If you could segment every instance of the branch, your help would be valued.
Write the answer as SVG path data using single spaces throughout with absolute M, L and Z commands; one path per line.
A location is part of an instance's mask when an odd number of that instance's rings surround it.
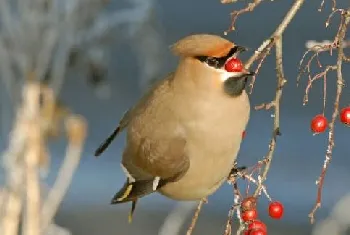
M 287 81 L 284 76 L 282 61 L 282 35 L 289 24 L 294 17 L 297 12 L 301 7 L 305 0 L 296 0 L 293 5 L 287 13 L 285 17 L 281 23 L 276 30 L 268 40 L 264 41 L 262 45 L 256 50 L 254 55 L 247 61 L 246 66 L 247 70 L 260 56 L 266 56 L 270 50 L 274 45 L 276 48 L 276 58 L 277 80 L 277 89 L 275 99 L 271 102 L 269 106 L 274 107 L 274 125 L 272 137 L 271 142 L 270 140 L 269 150 L 265 158 L 266 160 L 266 164 L 261 178 L 261 182 L 254 193 L 254 196 L 257 197 L 261 193 L 263 182 L 266 180 L 268 171 L 272 160 L 276 145 L 276 138 L 280 133 L 279 125 L 280 111 L 280 100 L 282 95 L 282 91 L 283 87 Z
M 337 85 L 336 94 L 332 116 L 331 122 L 329 124 L 328 144 L 325 158 L 321 173 L 316 183 L 318 186 L 317 195 L 317 199 L 315 204 L 312 210 L 309 215 L 310 221 L 313 224 L 315 219 L 315 214 L 317 209 L 321 207 L 322 189 L 323 189 L 324 179 L 330 162 L 332 158 L 332 154 L 334 146 L 334 132 L 335 120 L 337 119 L 339 112 L 339 103 L 342 92 L 343 86 L 344 86 L 344 82 L 342 74 L 342 67 L 344 55 L 344 49 L 343 44 L 345 35 L 347 31 L 347 27 L 350 21 L 350 7 L 349 9 L 342 11 L 342 18 L 339 32 L 336 37 L 339 43 L 337 61 L 336 65 L 337 69 Z
M 303 4 L 305 0 L 295 0 L 294 4 L 292 6 L 287 13 L 283 20 L 275 31 L 270 37 L 270 38 L 264 41 L 261 45 L 258 50 L 256 50 L 253 56 L 249 58 L 249 60 L 245 63 L 246 69 L 250 68 L 253 63 L 260 57 L 264 50 L 270 46 L 271 44 L 274 45 L 275 43 L 275 38 L 278 37 L 282 36 L 282 35 L 289 24 Z
M 193 210 L 197 205 L 196 206 L 197 203 L 193 201 L 189 201 L 191 202 L 178 202 L 174 209 L 168 214 L 161 226 L 158 232 L 158 235 L 178 235 L 180 232 L 183 225 L 186 221 L 188 216 Z
M 87 126 L 84 119 L 78 116 L 71 116 L 65 121 L 66 126 L 66 130 L 69 143 L 66 152 L 66 156 L 57 176 L 57 178 L 46 199 L 43 205 L 41 214 L 42 218 L 42 231 L 46 230 L 54 216 L 69 186 L 74 173 L 80 161 L 81 154 L 84 142 L 86 136 Z
M 199 214 L 204 203 L 207 203 L 207 199 L 203 198 L 199 203 L 195 211 L 195 213 L 193 217 L 190 225 L 186 233 L 186 235 L 191 235 L 193 231 L 195 226 L 198 219 Z
M 235 30 L 235 23 L 238 17 L 242 14 L 247 12 L 251 12 L 264 0 L 254 0 L 253 2 L 248 4 L 245 8 L 235 11 L 231 12 L 231 24 L 229 29 L 224 32 L 224 35 L 227 35 L 228 33 L 229 32 Z M 221 3 L 226 4 L 230 2 L 232 3 L 235 0 L 221 0 Z
M 322 10 L 324 6 L 325 0 L 322 0 L 322 1 L 318 10 L 318 11 L 322 11 Z M 336 0 L 332 0 L 332 9 L 333 11 L 336 7 Z
M 318 80 L 318 79 L 323 77 L 324 81 L 324 89 L 323 104 L 323 108 L 325 111 L 326 101 L 326 85 L 327 76 L 328 72 L 332 71 L 337 70 L 337 66 L 333 65 L 334 66 L 328 66 L 321 72 L 315 75 L 314 77 L 310 78 L 307 86 L 305 90 L 305 93 L 303 101 L 303 105 L 306 105 L 308 101 L 309 92 L 311 88 L 314 81 Z
M 254 193 L 254 197 L 260 195 L 263 185 L 263 184 L 267 177 L 267 174 L 269 170 L 275 149 L 276 145 L 276 140 L 277 136 L 281 134 L 280 131 L 280 102 L 282 95 L 283 87 L 287 81 L 284 76 L 282 56 L 282 37 L 278 37 L 276 41 L 276 59 L 277 81 L 277 89 L 274 101 L 273 100 L 274 114 L 274 119 L 273 132 L 269 147 L 269 151 L 265 158 L 266 162 L 262 175 L 257 188 Z
M 289 10 L 280 24 L 275 31 L 268 39 L 264 41 L 251 57 L 248 60 L 245 64 L 246 69 L 249 69 L 256 60 L 260 59 L 260 61 L 257 67 L 254 75 L 250 84 L 251 91 L 249 92 L 252 92 L 255 80 L 255 78 L 264 60 L 276 43 L 276 39 L 281 37 L 287 27 L 295 16 L 296 14 L 303 4 L 305 0 L 295 0 L 294 4 L 292 6 Z
M 22 186 L 25 182 L 23 167 L 23 159 L 21 158 L 26 148 L 28 136 L 28 119 L 27 121 L 29 107 L 27 107 L 30 102 L 32 97 L 27 95 L 27 86 L 25 86 L 22 91 L 22 99 L 27 102 L 21 104 L 16 110 L 16 115 L 13 129 L 11 130 L 8 147 L 5 152 L 3 158 L 7 181 L 7 185 L 5 198 L 6 205 L 4 209 L 4 213 L 1 226 L 2 234 L 7 235 L 17 235 L 19 232 L 19 223 L 23 205 L 22 198 L 24 190 Z
M 304 54 L 299 64 L 299 72 L 297 78 L 297 86 L 298 86 L 302 75 L 305 73 L 307 74 L 309 79 L 308 84 L 305 90 L 305 93 L 303 101 L 303 105 L 307 105 L 308 101 L 309 90 L 311 89 L 313 82 L 323 77 L 324 82 L 323 101 L 323 114 L 326 106 L 326 82 L 328 73 L 337 69 L 336 65 L 331 66 L 327 66 L 323 71 L 315 75 L 311 75 L 311 66 L 313 61 L 316 60 L 317 66 L 321 69 L 323 66 L 319 58 L 321 53 L 329 51 L 331 57 L 334 49 L 339 49 L 340 44 L 344 48 L 348 46 L 345 40 L 341 43 L 339 42 L 339 38 L 341 29 L 341 25 L 340 25 L 337 32 L 336 36 L 334 38 L 333 42 L 326 40 L 322 42 L 317 44 L 313 41 L 308 41 L 306 45 L 308 49 Z M 327 19 L 326 24 L 326 28 L 329 24 L 330 20 L 335 13 L 343 13 L 343 9 L 334 9 Z M 306 57 L 310 52 L 315 53 L 309 58 L 304 66 L 302 66 Z
M 26 208 L 24 220 L 24 229 L 22 230 L 22 234 L 29 235 L 36 235 L 40 234 L 40 206 L 41 208 L 40 194 L 39 161 L 41 151 L 43 143 L 42 128 L 40 124 L 40 103 L 39 99 L 41 93 L 40 88 L 37 84 L 29 84 L 25 92 L 26 96 L 24 100 L 26 109 L 25 110 L 25 116 L 28 118 L 25 121 L 25 130 L 28 134 L 28 139 L 26 152 L 24 155 L 25 166 L 24 164 L 26 187 Z

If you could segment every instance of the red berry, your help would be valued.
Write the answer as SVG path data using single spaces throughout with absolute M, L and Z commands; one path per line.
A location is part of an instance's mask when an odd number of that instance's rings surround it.
M 327 119 L 323 115 L 319 114 L 314 117 L 311 122 L 311 130 L 315 133 L 320 133 L 325 131 L 327 127 L 328 123 Z
M 253 209 L 254 210 L 248 210 L 243 212 L 241 218 L 242 216 L 242 220 L 246 222 L 247 221 L 255 220 L 258 216 L 257 210 Z
M 254 229 L 250 231 L 249 234 L 250 235 L 266 235 L 267 233 L 267 232 L 261 229 Z
M 254 210 L 256 207 L 256 198 L 254 197 L 248 197 L 244 199 L 243 199 L 241 203 L 241 207 L 242 211 L 250 210 Z
M 274 218 L 275 219 L 281 219 L 283 215 L 284 209 L 282 203 L 281 203 L 277 201 L 273 202 L 271 202 L 269 206 L 269 213 L 270 217 Z
M 246 131 L 243 131 L 242 134 L 242 139 L 245 138 L 246 134 Z
M 348 125 L 350 125 L 350 106 L 348 107 L 343 108 L 340 112 L 340 121 L 345 124 Z
M 243 63 L 239 59 L 232 57 L 234 58 L 229 59 L 226 63 L 225 66 L 225 70 L 229 72 L 241 72 L 243 69 Z
M 249 235 L 252 230 L 261 230 L 265 232 L 266 234 L 267 232 L 267 228 L 265 224 L 259 220 L 256 220 L 252 221 L 252 222 L 248 224 L 247 229 L 245 232 L 245 235 Z

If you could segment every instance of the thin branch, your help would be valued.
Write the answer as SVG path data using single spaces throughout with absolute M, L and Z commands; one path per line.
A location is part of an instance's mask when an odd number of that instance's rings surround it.
M 259 49 L 255 51 L 254 55 L 250 57 L 248 61 L 245 64 L 246 68 L 250 68 L 253 63 L 259 58 L 264 50 L 272 44 L 275 44 L 275 40 L 273 40 L 277 37 L 280 37 L 284 32 L 287 27 L 294 17 L 303 4 L 305 0 L 295 0 L 294 3 L 287 13 L 286 15 L 278 27 L 269 39 L 265 40 L 259 48 Z
M 286 14 L 284 18 L 275 31 L 268 39 L 264 41 L 261 45 L 255 52 L 248 60 L 245 64 L 245 66 L 248 70 L 254 62 L 260 58 L 264 59 L 270 51 L 273 46 L 277 47 L 276 48 L 276 56 L 277 78 L 277 89 L 275 98 L 273 102 L 269 105 L 274 108 L 274 128 L 271 141 L 270 140 L 269 151 L 264 159 L 266 164 L 262 176 L 259 181 L 259 184 L 253 196 L 257 197 L 261 192 L 263 184 L 267 177 L 268 170 L 269 170 L 275 148 L 277 135 L 280 135 L 279 123 L 280 109 L 280 101 L 282 94 L 282 89 L 286 82 L 284 75 L 282 61 L 282 35 L 287 27 L 303 4 L 305 0 L 295 0 L 293 4 Z
M 183 225 L 186 221 L 188 217 L 197 206 L 197 203 L 193 201 L 189 201 L 191 202 L 178 202 L 174 209 L 168 214 L 158 232 L 158 235 L 178 235 L 180 232 Z
M 321 12 L 323 9 L 325 2 L 325 0 L 322 0 L 322 1 L 318 10 L 319 11 Z M 336 9 L 336 0 L 332 0 L 332 10 Z
M 67 119 L 66 123 L 66 129 L 67 135 L 69 142 L 66 152 L 66 156 L 57 176 L 57 178 L 53 186 L 49 192 L 47 198 L 44 203 L 41 214 L 42 218 L 42 231 L 46 230 L 55 214 L 69 186 L 74 173 L 80 161 L 81 154 L 84 142 L 86 136 L 87 126 L 84 119 L 78 116 L 72 116 Z
M 26 91 L 26 96 L 24 100 L 26 109 L 24 114 L 28 117 L 25 123 L 25 130 L 28 134 L 28 139 L 26 152 L 24 157 L 25 163 L 26 194 L 26 213 L 24 219 L 24 229 L 22 230 L 22 234 L 27 235 L 40 235 L 40 209 L 41 205 L 40 196 L 40 192 L 39 165 L 40 150 L 41 150 L 43 142 L 42 129 L 40 125 L 40 104 L 39 100 L 40 94 L 40 87 L 36 84 L 28 84 Z
M 260 194 L 263 187 L 263 184 L 266 179 L 272 160 L 276 145 L 276 139 L 279 134 L 280 136 L 280 102 L 282 95 L 283 87 L 287 81 L 284 75 L 282 55 L 282 36 L 276 38 L 276 59 L 277 81 L 277 88 L 273 106 L 274 108 L 274 119 L 273 132 L 269 147 L 269 151 L 265 158 L 266 162 L 262 175 L 257 188 L 254 193 L 254 197 L 256 197 Z
M 333 43 L 329 40 L 318 41 L 312 40 L 307 40 L 305 44 L 306 48 L 309 49 L 313 50 L 314 52 L 319 51 L 318 48 L 319 46 L 324 47 L 324 46 L 332 44 Z M 343 48 L 349 48 L 350 46 L 350 40 L 344 40 L 343 44 Z
M 249 3 L 248 4 L 245 8 L 235 11 L 231 12 L 231 24 L 229 29 L 224 32 L 225 36 L 226 34 L 227 36 L 228 32 L 236 30 L 235 29 L 235 24 L 237 19 L 240 15 L 245 13 L 254 11 L 254 9 L 264 0 L 253 0 L 253 2 Z M 225 4 L 228 2 L 224 1 L 221 1 L 221 3 Z M 231 1 L 232 3 L 232 0 Z
M 7 178 L 6 201 L 6 205 L 4 209 L 4 215 L 1 222 L 2 234 L 7 235 L 18 235 L 20 216 L 22 211 L 23 201 L 22 203 L 23 185 L 25 182 L 23 167 L 23 160 L 21 156 L 25 150 L 28 134 L 26 122 L 27 114 L 26 116 L 26 111 L 28 111 L 27 104 L 22 103 L 16 110 L 16 119 L 14 123 L 14 126 L 10 134 L 9 145 L 4 154 L 3 159 Z M 28 100 L 26 93 L 26 87 L 24 87 L 22 91 L 22 100 Z
M 317 195 L 317 199 L 315 204 L 309 215 L 310 221 L 312 223 L 314 223 L 316 210 L 321 207 L 322 192 L 324 181 L 325 176 L 329 165 L 332 159 L 332 154 L 334 146 L 334 130 L 335 122 L 338 116 L 339 112 L 339 103 L 344 83 L 342 72 L 342 68 L 344 53 L 343 42 L 347 31 L 347 27 L 350 21 L 350 8 L 345 11 L 343 11 L 342 16 L 342 21 L 340 27 L 339 34 L 337 34 L 337 38 L 339 43 L 337 61 L 336 65 L 337 69 L 337 83 L 336 94 L 332 116 L 331 122 L 329 124 L 328 144 L 325 158 L 321 173 L 316 183 L 318 186 Z
M 234 208 L 236 210 L 236 214 L 239 221 L 240 226 L 239 227 L 236 234 L 239 235 L 244 231 L 245 227 L 244 221 L 243 220 L 241 216 L 241 207 L 236 205 L 240 205 L 241 195 L 239 191 L 238 185 L 236 184 L 235 183 L 233 187 L 234 189 L 234 205 L 231 207 Z M 231 220 L 230 218 L 230 227 L 232 230 Z M 233 209 L 232 214 L 234 211 Z
M 191 235 L 197 222 L 199 215 L 200 212 L 203 205 L 203 204 L 207 202 L 207 199 L 202 199 L 199 203 L 196 209 L 190 225 L 186 233 L 186 235 Z
M 334 66 L 328 66 L 321 72 L 315 75 L 314 77 L 310 78 L 307 86 L 305 90 L 305 93 L 303 101 L 303 105 L 306 105 L 308 101 L 309 92 L 312 86 L 313 82 L 323 77 L 325 83 L 326 82 L 327 76 L 327 74 L 331 71 L 333 71 L 337 69 L 337 66 L 333 65 Z M 324 103 L 324 107 L 325 109 L 326 95 L 326 87 L 324 84 L 324 98 L 323 96 Z

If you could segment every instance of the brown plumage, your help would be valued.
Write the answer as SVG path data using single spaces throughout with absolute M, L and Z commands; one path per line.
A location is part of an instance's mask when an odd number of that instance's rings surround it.
M 228 176 L 233 166 L 241 144 L 242 134 L 246 127 L 250 112 L 249 98 L 244 90 L 248 77 L 254 73 L 244 70 L 240 72 L 228 72 L 223 69 L 224 63 L 228 58 L 235 57 L 245 48 L 236 45 L 227 40 L 215 35 L 202 34 L 185 37 L 171 47 L 174 54 L 180 56 L 178 69 L 156 84 L 150 90 L 139 102 L 124 115 L 117 128 L 95 153 L 96 156 L 100 155 L 108 146 L 119 132 L 126 128 L 127 134 L 127 141 L 122 160 L 122 165 L 126 170 L 128 178 L 124 186 L 112 199 L 112 204 L 133 201 L 133 211 L 138 198 L 157 191 L 170 198 L 177 200 L 199 200 L 210 195 L 218 189 Z
M 200 34 L 201 35 L 191 35 L 180 40 L 176 43 L 171 46 L 171 49 L 174 54 L 180 56 L 184 56 L 189 57 L 206 55 L 207 56 L 219 57 L 227 55 L 230 49 L 235 46 L 233 43 L 225 39 L 215 35 L 210 35 L 208 38 L 208 35 L 204 35 Z

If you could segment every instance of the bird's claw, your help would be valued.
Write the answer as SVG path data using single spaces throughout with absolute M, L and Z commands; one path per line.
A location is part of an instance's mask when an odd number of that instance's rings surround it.
M 236 166 L 232 168 L 229 174 L 228 178 L 231 179 L 233 176 L 233 178 L 237 178 L 239 174 L 240 173 L 241 173 L 248 168 L 246 166 L 236 167 Z

